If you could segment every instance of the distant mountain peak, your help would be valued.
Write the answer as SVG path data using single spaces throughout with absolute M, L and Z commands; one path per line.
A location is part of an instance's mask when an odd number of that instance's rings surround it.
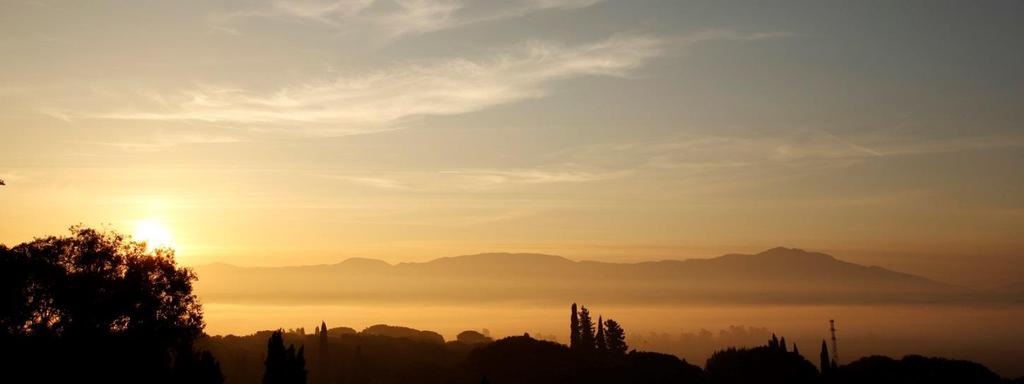
M 573 263 L 569 259 L 559 256 L 546 254 L 526 253 L 493 252 L 489 253 L 485 253 L 448 257 L 444 257 L 433 260 L 427 263 L 463 262 L 467 261 L 492 262 L 513 262 L 524 263 L 547 262 L 560 262 Z
M 808 253 L 804 249 L 798 248 L 792 248 L 781 246 L 777 246 L 758 253 L 761 254 L 787 253 Z
M 835 259 L 833 256 L 823 253 L 806 251 L 806 250 L 798 248 L 790 248 L 779 246 L 760 252 L 755 256 L 770 257 L 797 258 L 831 259 Z
M 337 265 L 354 266 L 359 266 L 374 267 L 372 266 L 386 267 L 391 266 L 391 264 L 381 260 L 377 259 L 366 258 L 360 257 L 352 257 L 342 261 Z

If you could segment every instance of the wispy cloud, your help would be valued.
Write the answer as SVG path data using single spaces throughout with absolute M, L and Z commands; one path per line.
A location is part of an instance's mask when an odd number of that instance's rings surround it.
M 340 176 L 328 175 L 329 178 L 341 180 L 354 184 L 364 186 L 375 188 L 391 190 L 405 190 L 410 188 L 407 183 L 397 179 L 375 176 Z
M 453 176 L 464 181 L 463 186 L 472 189 L 489 189 L 507 185 L 527 185 L 561 183 L 575 183 L 607 180 L 623 176 L 628 172 L 618 171 L 612 171 L 608 172 L 561 170 L 533 169 L 468 169 L 466 170 L 454 170 L 442 171 L 441 175 Z
M 241 142 L 242 140 L 233 136 L 201 134 L 176 134 L 172 135 L 161 135 L 151 140 L 122 141 L 100 142 L 92 142 L 95 144 L 110 147 L 114 147 L 125 151 L 138 152 L 153 152 L 171 149 L 181 145 L 198 144 L 224 144 Z
M 684 44 L 692 44 L 710 41 L 744 41 L 753 42 L 765 40 L 781 39 L 796 36 L 793 33 L 780 31 L 764 32 L 741 32 L 729 29 L 708 29 L 699 32 L 679 37 L 677 41 Z
M 71 118 L 67 112 L 59 109 L 47 108 L 41 108 L 37 110 L 39 113 L 53 118 L 65 122 L 72 122 Z
M 419 34 L 457 28 L 477 23 L 520 17 L 547 10 L 584 8 L 598 3 L 602 0 L 506 0 L 494 2 L 451 0 L 382 0 L 290 1 L 278 0 L 260 8 L 235 12 L 211 18 L 213 29 L 236 34 L 241 33 L 231 24 L 240 20 L 253 18 L 292 19 L 311 22 L 346 32 L 357 30 L 375 32 L 382 37 L 390 39 L 406 35 Z
M 963 136 L 931 139 L 911 138 L 890 138 L 886 140 L 875 139 L 878 143 L 873 145 L 877 148 L 879 155 L 885 156 L 906 155 L 921 155 L 962 152 L 1006 148 L 1017 148 L 1024 147 L 1024 136 L 1015 134 L 997 134 L 995 135 L 985 135 Z
M 166 120 L 264 124 L 324 123 L 333 125 L 327 128 L 316 128 L 326 133 L 345 134 L 372 132 L 394 128 L 395 123 L 411 117 L 434 115 L 452 115 L 472 112 L 499 105 L 544 96 L 552 81 L 583 76 L 625 76 L 662 52 L 662 40 L 648 36 L 616 36 L 599 42 L 569 47 L 546 42 L 536 42 L 521 44 L 483 60 L 457 59 L 412 63 L 370 73 L 350 75 L 283 88 L 268 95 L 233 87 L 207 86 L 163 98 L 163 102 L 148 110 L 123 111 L 90 115 L 94 118 L 137 120 Z
M 316 173 L 321 177 L 340 181 L 359 186 L 385 190 L 416 192 L 478 192 L 496 190 L 509 187 L 553 184 L 562 183 L 582 183 L 609 180 L 627 176 L 629 172 L 593 169 L 585 170 L 569 167 L 543 166 L 535 168 L 471 169 L 455 169 L 436 171 L 427 170 L 419 171 L 374 171 L 334 173 L 326 172 Z
M 794 167 L 805 164 L 814 169 L 824 166 L 843 166 L 858 162 L 894 156 L 926 155 L 1006 148 L 1024 147 L 1024 137 L 1017 135 L 979 136 L 967 136 L 940 138 L 904 138 L 882 135 L 841 135 L 819 130 L 804 129 L 771 135 L 749 135 L 736 136 L 705 134 L 685 134 L 657 141 L 590 145 L 564 151 L 559 154 L 562 160 L 580 164 L 610 167 L 616 165 L 630 169 L 687 169 L 698 171 L 728 168 L 763 167 L 773 164 Z

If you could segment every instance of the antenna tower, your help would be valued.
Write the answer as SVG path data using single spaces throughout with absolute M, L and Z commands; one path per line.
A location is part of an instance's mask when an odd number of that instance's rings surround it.
M 836 336 L 835 321 L 830 319 L 829 322 L 830 322 L 831 344 L 832 359 L 834 364 L 838 364 L 839 361 Z

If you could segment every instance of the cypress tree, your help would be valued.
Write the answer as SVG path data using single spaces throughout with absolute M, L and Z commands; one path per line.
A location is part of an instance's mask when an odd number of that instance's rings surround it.
M 307 381 L 307 372 L 305 368 L 304 346 L 297 351 L 292 344 L 286 349 L 284 346 L 282 331 L 278 330 L 273 333 L 268 341 L 267 357 L 264 363 L 265 369 L 262 381 L 263 384 L 305 384 Z
M 784 336 L 782 337 L 781 337 L 779 341 L 779 345 L 780 349 L 784 352 L 787 352 L 787 344 Z
M 773 333 L 768 345 L 770 348 L 774 349 L 778 348 L 779 342 L 777 336 Z
M 328 339 L 328 334 L 325 321 L 322 321 L 321 325 L 318 329 L 318 369 L 317 376 L 320 382 L 327 382 L 329 360 Z
M 628 347 L 625 341 L 625 334 L 623 329 L 617 322 L 612 319 L 604 320 L 604 330 L 608 354 L 615 357 L 624 356 L 628 348 Z
M 830 359 L 827 345 L 824 339 L 822 341 L 820 355 L 820 367 L 822 374 L 824 374 L 831 370 L 832 366 Z
M 579 325 L 579 320 L 577 310 L 577 304 L 573 303 L 571 307 L 570 334 L 570 349 L 578 349 L 579 347 L 580 330 Z
M 579 313 L 579 326 L 580 332 L 579 341 L 580 349 L 584 351 L 593 351 L 595 347 L 595 330 L 593 322 L 588 310 L 585 306 L 581 306 Z
M 605 354 L 607 351 L 606 334 L 605 336 L 603 321 L 600 315 L 597 323 L 596 344 L 596 348 L 599 354 Z
M 285 378 L 287 369 L 285 365 L 287 360 L 286 356 L 287 352 L 284 345 L 281 331 L 274 331 L 268 341 L 266 358 L 264 362 L 264 374 L 262 380 L 262 384 L 272 384 L 287 383 Z

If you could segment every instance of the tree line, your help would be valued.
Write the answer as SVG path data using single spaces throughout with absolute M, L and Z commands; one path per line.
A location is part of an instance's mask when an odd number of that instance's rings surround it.
M 625 332 L 618 322 L 612 319 L 603 320 L 600 315 L 595 326 L 589 311 L 584 305 L 577 309 L 577 303 L 572 303 L 571 310 L 569 348 L 582 354 L 600 357 L 620 357 L 625 355 L 628 349 L 625 339 Z

